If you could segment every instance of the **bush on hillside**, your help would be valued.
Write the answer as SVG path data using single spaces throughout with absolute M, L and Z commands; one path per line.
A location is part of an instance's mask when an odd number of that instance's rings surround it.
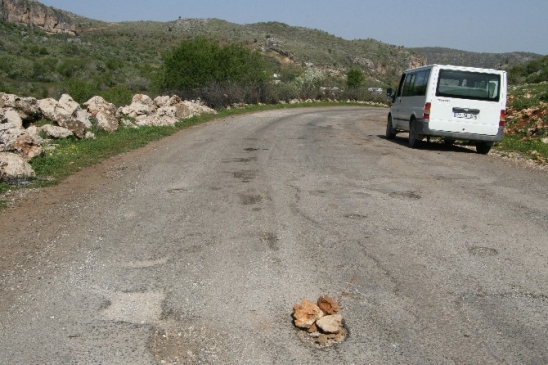
M 69 79 L 62 83 L 61 93 L 69 94 L 76 102 L 83 103 L 99 93 L 99 89 L 94 85 L 84 80 L 79 78 L 74 77 Z
M 242 45 L 234 44 L 222 46 L 215 42 L 200 37 L 190 40 L 186 40 L 163 56 L 163 65 L 157 82 L 159 90 L 177 93 L 186 98 L 202 98 L 209 104 L 216 107 L 229 105 L 231 101 L 235 102 L 252 103 L 262 101 L 261 95 L 264 94 L 264 89 L 271 79 L 272 75 L 269 63 L 258 53 L 250 50 Z
M 363 84 L 365 80 L 365 76 L 361 70 L 356 68 L 351 68 L 347 73 L 347 88 L 352 89 L 358 88 L 359 87 Z
M 294 86 L 298 94 L 295 96 L 300 99 L 319 99 L 322 97 L 321 88 L 326 80 L 326 76 L 321 70 L 317 69 L 309 68 L 303 74 L 298 76 L 291 82 Z
M 539 59 L 537 59 L 525 64 L 516 65 L 508 69 L 508 79 L 511 84 L 533 83 L 548 82 L 548 56 Z

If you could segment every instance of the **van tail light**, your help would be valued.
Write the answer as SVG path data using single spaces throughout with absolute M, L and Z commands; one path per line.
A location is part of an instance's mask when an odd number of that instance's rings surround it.
M 429 102 L 427 102 L 424 107 L 424 111 L 423 118 L 425 121 L 428 121 L 430 117 L 431 105 L 431 103 Z
M 499 127 L 503 127 L 505 126 L 506 118 L 506 112 L 505 110 L 501 110 L 500 116 Z

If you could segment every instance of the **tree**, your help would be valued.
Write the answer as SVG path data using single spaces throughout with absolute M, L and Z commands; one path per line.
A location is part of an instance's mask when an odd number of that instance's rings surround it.
M 160 73 L 159 84 L 160 89 L 187 93 L 191 91 L 199 92 L 203 88 L 213 85 L 245 84 L 246 85 L 263 83 L 272 77 L 269 64 L 259 53 L 252 51 L 241 45 L 234 44 L 222 46 L 215 42 L 200 37 L 195 39 L 183 41 L 179 46 L 166 53 L 163 58 L 163 65 Z
M 347 87 L 351 89 L 356 88 L 357 88 L 362 85 L 365 80 L 365 77 L 360 69 L 355 68 L 351 68 L 347 73 Z
M 176 48 L 166 53 L 163 57 L 163 66 L 160 75 L 159 85 L 161 89 L 173 90 L 180 89 L 185 90 L 197 88 L 214 80 L 215 69 L 213 61 L 216 57 L 219 50 L 218 45 L 209 42 L 204 38 L 199 38 L 194 40 L 185 40 Z

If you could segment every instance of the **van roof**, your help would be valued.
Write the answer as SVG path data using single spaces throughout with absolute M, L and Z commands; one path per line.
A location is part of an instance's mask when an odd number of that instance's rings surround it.
M 436 67 L 437 68 L 450 69 L 454 70 L 469 71 L 481 72 L 500 73 L 506 73 L 506 71 L 505 70 L 501 70 L 485 68 L 472 67 L 462 66 L 451 65 L 445 64 L 446 65 L 440 64 L 429 64 L 431 65 L 427 65 L 414 68 L 408 69 L 404 71 L 405 73 L 417 70 L 432 68 Z

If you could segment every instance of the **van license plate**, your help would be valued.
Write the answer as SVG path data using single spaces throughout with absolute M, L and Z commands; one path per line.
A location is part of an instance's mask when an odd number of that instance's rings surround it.
M 477 114 L 463 113 L 454 113 L 454 117 L 457 118 L 469 119 L 473 119 L 476 120 L 477 118 Z

